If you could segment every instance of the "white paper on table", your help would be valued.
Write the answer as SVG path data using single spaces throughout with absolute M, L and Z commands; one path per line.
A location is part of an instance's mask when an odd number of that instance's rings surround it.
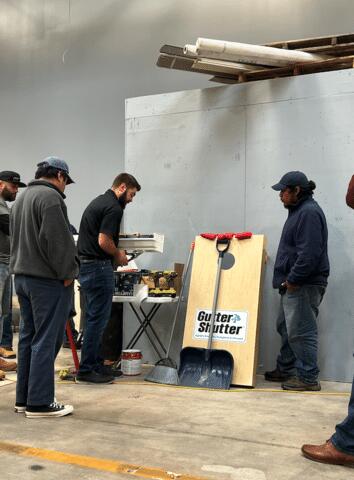
M 134 259 L 133 259 L 128 262 L 128 265 L 124 266 L 119 266 L 116 271 L 119 272 L 129 271 L 134 270 L 138 270 L 138 268 Z

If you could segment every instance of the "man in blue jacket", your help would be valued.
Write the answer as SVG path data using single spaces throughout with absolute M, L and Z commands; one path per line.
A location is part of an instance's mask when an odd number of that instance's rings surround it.
M 285 174 L 278 183 L 271 187 L 280 193 L 280 199 L 288 212 L 288 217 L 284 225 L 275 262 L 273 280 L 273 287 L 280 290 L 280 308 L 277 321 L 277 330 L 281 337 L 281 347 L 277 362 L 276 369 L 265 373 L 265 379 L 271 381 L 280 381 L 284 390 L 309 391 L 317 391 L 321 389 L 318 379 L 319 369 L 317 363 L 318 337 L 317 324 L 318 309 L 325 293 L 329 271 L 329 263 L 327 249 L 328 234 L 326 220 L 324 213 L 313 197 L 313 191 L 316 187 L 315 183 L 308 180 L 304 173 L 297 171 L 293 171 Z

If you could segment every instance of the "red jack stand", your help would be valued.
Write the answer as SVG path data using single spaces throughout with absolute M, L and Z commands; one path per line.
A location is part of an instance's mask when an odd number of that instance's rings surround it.
M 73 337 L 71 327 L 69 321 L 67 321 L 66 326 L 66 333 L 69 341 L 75 367 L 75 372 L 73 373 L 77 373 L 79 369 L 79 359 L 77 353 L 77 351 Z

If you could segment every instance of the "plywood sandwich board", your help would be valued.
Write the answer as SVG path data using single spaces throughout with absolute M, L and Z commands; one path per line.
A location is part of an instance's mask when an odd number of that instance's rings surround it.
M 234 359 L 234 370 L 231 384 L 236 385 L 255 387 L 258 347 L 259 319 L 263 268 L 265 263 L 265 235 L 253 235 L 250 239 L 240 240 L 232 238 L 229 251 L 235 258 L 235 264 L 231 269 L 221 271 L 219 294 L 215 322 L 212 349 L 221 349 L 229 351 Z M 198 236 L 196 238 L 184 333 L 183 348 L 189 346 L 207 348 L 208 328 L 210 320 L 216 276 L 218 255 L 216 249 L 216 240 L 212 241 Z

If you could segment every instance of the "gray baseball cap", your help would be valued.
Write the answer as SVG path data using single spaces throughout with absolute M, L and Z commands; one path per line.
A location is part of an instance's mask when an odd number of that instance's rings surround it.
M 57 169 L 66 173 L 68 179 L 67 181 L 67 185 L 73 183 L 75 183 L 69 175 L 69 168 L 67 163 L 63 160 L 58 157 L 52 156 L 50 156 L 46 158 L 41 162 L 36 165 L 39 166 L 49 166 Z

